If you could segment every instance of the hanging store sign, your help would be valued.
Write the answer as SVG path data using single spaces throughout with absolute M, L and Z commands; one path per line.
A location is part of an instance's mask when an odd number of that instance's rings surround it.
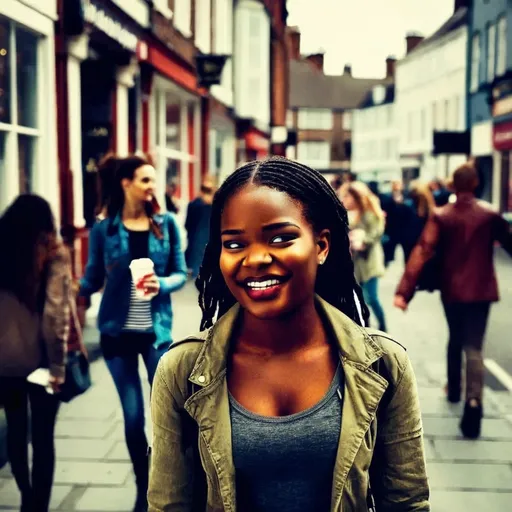
M 512 95 L 505 97 L 500 99 L 494 102 L 493 107 L 493 117 L 498 117 L 510 114 L 512 113 Z
M 89 0 L 84 1 L 84 13 L 85 21 L 94 26 L 125 48 L 133 52 L 137 51 L 138 37 L 130 31 L 117 20 L 115 19 L 101 7 L 96 5 Z
M 227 55 L 203 54 L 198 54 L 196 57 L 196 64 L 198 85 L 201 87 L 210 87 L 214 85 L 220 85 L 223 68 L 228 57 Z

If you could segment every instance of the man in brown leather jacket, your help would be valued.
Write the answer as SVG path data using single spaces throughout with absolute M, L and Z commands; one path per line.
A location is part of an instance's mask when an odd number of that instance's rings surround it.
M 482 400 L 484 365 L 483 367 L 482 347 L 491 303 L 498 301 L 499 297 L 493 258 L 493 247 L 497 240 L 512 256 L 512 237 L 507 221 L 486 203 L 476 199 L 474 193 L 478 183 L 478 175 L 472 163 L 465 163 L 453 173 L 453 187 L 457 197 L 456 202 L 435 210 L 411 256 L 396 292 L 395 306 L 405 311 L 414 294 L 418 279 L 426 263 L 437 253 L 439 258 L 440 290 L 449 329 L 449 338 L 447 358 L 448 378 L 448 401 L 455 403 L 460 401 L 462 352 L 466 355 L 466 405 L 460 427 L 463 434 L 469 438 L 479 438 L 481 421 L 483 415 Z

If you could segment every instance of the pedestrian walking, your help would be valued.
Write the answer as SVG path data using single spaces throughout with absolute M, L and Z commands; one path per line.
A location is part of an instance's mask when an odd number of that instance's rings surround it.
M 385 273 L 384 255 L 381 241 L 385 226 L 385 218 L 378 199 L 363 182 L 352 182 L 342 190 L 342 201 L 349 214 L 351 247 L 354 264 L 356 280 L 361 284 L 365 301 L 374 313 L 381 331 L 386 331 L 385 314 L 379 298 L 378 288 L 379 278 Z
M 26 512 L 48 512 L 55 464 L 54 431 L 59 406 L 58 393 L 65 379 L 66 342 L 69 330 L 71 290 L 71 270 L 69 254 L 57 237 L 55 223 L 49 204 L 41 197 L 27 194 L 19 196 L 0 218 L 0 238 L 3 242 L 0 259 L 0 403 L 4 405 L 7 423 L 7 448 L 11 469 L 21 495 L 21 511 Z M 26 378 L 38 368 L 49 368 L 52 395 L 41 385 L 29 383 Z M 28 451 L 29 429 L 31 433 L 32 457 L 31 472 Z M 28 412 L 30 407 L 30 429 Z
M 456 202 L 435 210 L 429 219 L 418 244 L 413 251 L 396 292 L 395 307 L 405 310 L 413 297 L 420 276 L 427 262 L 436 256 L 439 261 L 440 292 L 449 329 L 447 360 L 448 381 L 447 397 L 450 402 L 457 403 L 461 398 L 461 372 L 463 351 L 466 359 L 466 372 L 465 387 L 466 403 L 460 426 L 463 435 L 469 438 L 479 438 L 483 414 L 482 399 L 484 370 L 482 352 L 490 305 L 499 299 L 493 259 L 493 248 L 496 241 L 501 242 L 507 251 L 512 254 L 512 239 L 507 221 L 489 205 L 476 199 L 474 193 L 478 185 L 478 175 L 472 163 L 465 163 L 453 173 L 453 185 L 456 195 Z
M 191 202 L 188 207 L 185 226 L 188 236 L 188 243 L 186 251 L 186 259 L 188 268 L 193 279 L 197 277 L 204 253 L 208 240 L 209 227 L 211 211 L 211 207 L 215 190 L 213 178 L 205 177 L 201 185 L 200 195 Z
M 421 235 L 430 216 L 433 212 L 436 206 L 433 195 L 428 184 L 417 180 L 411 182 L 408 196 L 405 202 L 407 209 L 403 216 L 402 227 L 400 238 L 404 253 L 404 258 L 407 263 L 411 254 Z
M 349 246 L 346 211 L 324 176 L 305 165 L 278 157 L 247 163 L 228 177 L 214 198 L 209 241 L 198 278 L 202 313 L 201 333 L 174 345 L 159 363 L 152 393 L 153 443 L 149 494 L 149 511 L 179 510 L 302 511 L 366 510 L 375 501 L 377 510 L 429 510 L 419 405 L 413 372 L 404 348 L 386 336 L 363 328 L 354 294 L 358 297 L 365 319 L 369 314 L 355 277 Z
M 107 201 L 107 218 L 92 227 L 89 242 L 89 257 L 85 273 L 80 285 L 80 295 L 87 297 L 104 287 L 97 325 L 101 334 L 100 342 L 103 354 L 119 395 L 124 416 L 126 442 L 133 465 L 137 486 L 137 498 L 134 510 L 138 512 L 148 509 L 146 497 L 148 480 L 147 442 L 144 427 L 144 409 L 142 389 L 138 369 L 139 354 L 143 358 L 151 385 L 159 359 L 171 342 L 172 316 L 171 293 L 182 287 L 186 280 L 186 270 L 177 223 L 172 213 L 160 215 L 155 210 L 155 169 L 142 157 L 133 156 L 118 160 L 113 196 Z M 132 278 L 130 264 L 135 271 L 143 264 L 142 275 Z

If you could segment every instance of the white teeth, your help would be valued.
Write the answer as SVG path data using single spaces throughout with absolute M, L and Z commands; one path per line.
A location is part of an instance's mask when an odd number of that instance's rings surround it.
M 280 283 L 278 280 L 272 279 L 274 280 L 270 280 L 259 282 L 253 281 L 255 282 L 248 282 L 247 285 L 249 288 L 256 289 L 262 289 L 277 285 Z

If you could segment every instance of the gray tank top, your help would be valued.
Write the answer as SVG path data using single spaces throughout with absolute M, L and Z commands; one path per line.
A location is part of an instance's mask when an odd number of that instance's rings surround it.
M 330 508 L 333 475 L 341 427 L 343 378 L 343 370 L 339 367 L 328 392 L 321 401 L 309 409 L 297 414 L 280 417 L 268 417 L 255 414 L 247 410 L 230 395 L 233 457 L 236 477 L 237 509 L 246 512 L 328 512 Z

